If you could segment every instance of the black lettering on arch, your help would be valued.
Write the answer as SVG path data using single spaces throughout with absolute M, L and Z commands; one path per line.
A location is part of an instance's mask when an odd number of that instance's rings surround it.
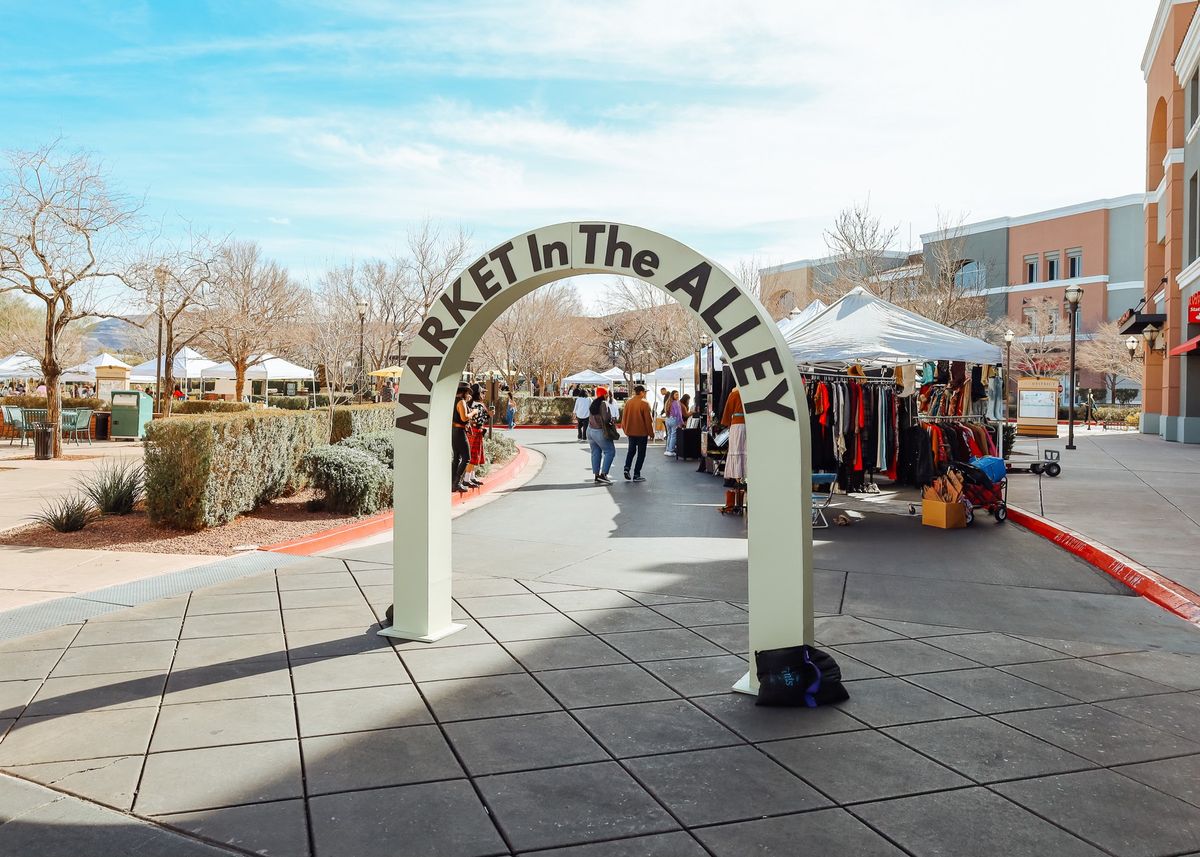
M 397 429 L 421 436 L 425 436 L 428 430 L 424 422 L 429 418 L 428 407 L 430 400 L 430 396 L 426 394 L 397 393 L 397 404 L 404 408 L 406 412 L 396 418 L 395 425 Z
M 743 335 L 761 324 L 760 318 L 755 314 L 746 319 L 719 337 L 723 352 L 728 358 L 737 357 L 738 351 L 734 342 Z
M 459 278 L 454 280 L 446 292 L 440 296 L 439 301 L 448 311 L 457 324 L 461 325 L 465 323 L 464 312 L 473 312 L 482 306 L 482 302 L 464 300 L 461 295 L 462 282 Z
M 414 355 L 407 359 L 406 364 L 408 369 L 422 384 L 426 390 L 431 390 L 433 385 L 432 374 L 442 361 L 441 357 L 421 356 Z
M 689 305 L 693 311 L 699 313 L 702 305 L 707 284 L 712 270 L 711 266 L 707 262 L 702 262 L 665 285 L 665 289 L 671 292 L 680 291 L 689 296 Z M 719 325 L 716 330 L 720 330 Z
M 441 320 L 434 316 L 429 316 L 423 322 L 419 331 L 419 336 L 441 354 L 445 354 L 448 349 L 444 341 L 452 339 L 458 332 L 458 328 L 444 329 Z
M 759 400 L 744 402 L 744 409 L 746 413 L 765 411 L 777 414 L 789 420 L 794 422 L 796 418 L 793 409 L 781 403 L 783 397 L 788 391 L 788 381 L 783 378 L 770 394 Z

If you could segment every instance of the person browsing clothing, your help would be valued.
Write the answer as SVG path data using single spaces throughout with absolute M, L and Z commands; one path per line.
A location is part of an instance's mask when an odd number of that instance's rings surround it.
M 625 479 L 635 481 L 645 481 L 641 473 L 645 459 L 648 442 L 653 433 L 653 419 L 650 406 L 646 399 L 646 388 L 642 385 L 635 385 L 633 398 L 626 403 L 623 415 L 622 426 L 628 440 L 628 450 L 623 473 Z
M 614 437 L 618 436 L 607 402 L 607 390 L 602 387 L 597 389 L 596 396 L 590 405 L 587 426 L 587 436 L 590 446 L 593 477 L 596 484 L 612 485 L 612 480 L 607 476 L 615 455 Z
M 574 393 L 575 400 L 574 405 L 573 412 L 577 422 L 577 439 L 581 441 L 586 439 L 585 433 L 588 427 L 591 401 L 582 387 L 576 387 Z
M 678 431 L 683 421 L 683 411 L 678 390 L 671 392 L 667 410 L 666 422 L 667 434 L 665 455 L 676 455 Z

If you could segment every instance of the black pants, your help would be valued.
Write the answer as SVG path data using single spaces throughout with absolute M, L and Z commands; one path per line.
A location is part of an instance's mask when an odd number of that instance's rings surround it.
M 631 464 L 634 465 L 632 472 L 635 476 L 640 475 L 645 460 L 647 449 L 648 437 L 644 436 L 635 436 L 633 437 L 628 437 L 628 450 L 624 470 L 627 473 L 631 471 Z
M 589 420 L 586 418 L 577 418 L 577 439 L 582 440 L 586 439 L 586 431 Z
M 461 482 L 470 459 L 469 445 L 466 430 L 462 428 L 452 427 L 452 448 L 453 454 L 452 477 L 452 489 L 456 488 Z

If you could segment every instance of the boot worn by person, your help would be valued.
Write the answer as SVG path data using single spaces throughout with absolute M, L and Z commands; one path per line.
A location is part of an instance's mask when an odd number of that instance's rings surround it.
M 737 494 L 736 490 L 727 488 L 725 491 L 725 502 L 723 506 L 718 508 L 721 514 L 727 514 L 734 513 L 736 507 L 735 503 Z

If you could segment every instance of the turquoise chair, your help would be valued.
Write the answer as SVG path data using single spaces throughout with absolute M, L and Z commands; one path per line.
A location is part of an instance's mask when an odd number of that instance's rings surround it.
M 4 422 L 9 426 L 13 433 L 10 437 L 10 446 L 18 436 L 21 441 L 21 446 L 25 445 L 30 428 L 25 419 L 22 408 L 14 405 L 2 405 Z
M 91 419 L 93 410 L 88 408 L 80 408 L 74 410 L 74 419 L 70 429 L 72 435 L 77 443 L 81 443 L 80 434 L 85 435 L 90 446 L 92 444 L 91 427 Z M 67 423 L 64 416 L 64 432 L 67 432 Z

